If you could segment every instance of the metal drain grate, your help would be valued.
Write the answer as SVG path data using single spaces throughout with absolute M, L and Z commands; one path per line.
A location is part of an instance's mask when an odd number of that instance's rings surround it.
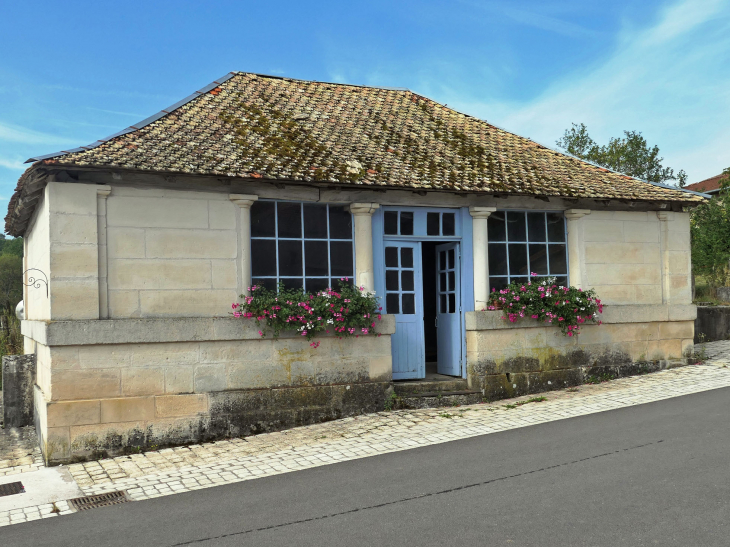
M 14 482 L 12 483 L 4 484 L 0 484 L 0 496 L 7 496 L 26 492 L 21 482 Z
M 79 511 L 124 503 L 130 501 L 122 490 L 103 494 L 82 497 L 69 500 L 70 505 Z

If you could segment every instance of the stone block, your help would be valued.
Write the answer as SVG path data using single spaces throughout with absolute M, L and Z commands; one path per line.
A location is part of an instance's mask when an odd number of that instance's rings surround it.
M 368 361 L 369 369 L 369 380 L 377 382 L 388 382 L 392 380 L 392 356 L 385 356 L 383 357 L 377 357 L 373 358 Z M 292 384 L 294 379 L 292 378 Z
M 634 285 L 616 284 L 608 284 L 604 285 L 596 283 L 588 276 L 589 282 L 584 284 L 584 286 L 590 286 L 595 289 L 602 301 L 606 305 L 619 305 L 634 304 L 636 296 Z M 620 279 L 615 280 L 620 282 Z
M 117 319 L 134 318 L 140 316 L 139 291 L 135 290 L 108 290 L 108 303 L 110 318 Z
M 208 398 L 206 394 L 188 394 L 186 395 L 174 395 L 160 396 L 155 398 L 156 417 L 160 418 L 189 416 L 193 416 L 198 414 L 207 412 L 208 408 Z
M 638 304 L 661 304 L 662 300 L 662 287 L 659 285 L 635 285 L 635 302 Z
M 36 372 L 36 355 L 7 355 L 2 357 L 2 367 L 3 423 L 5 428 L 30 426 L 34 424 L 34 388 Z
M 165 393 L 172 394 L 177 394 L 192 393 L 194 390 L 194 366 L 182 365 L 184 366 L 171 366 L 165 367 Z
M 691 357 L 694 353 L 694 339 L 685 339 L 687 340 L 682 340 L 681 345 L 682 357 Z
M 325 358 L 317 361 L 316 368 L 315 383 L 319 385 L 335 384 L 356 383 L 365 382 L 369 381 L 369 360 L 364 358 L 360 359 L 329 359 Z
M 647 250 L 651 246 L 641 243 L 609 242 L 594 242 L 585 247 L 585 263 L 590 264 L 594 263 L 601 264 L 608 263 L 612 264 L 627 263 L 645 263 L 644 256 Z
M 690 321 L 684 321 L 680 322 L 667 322 L 659 324 L 659 338 L 664 340 L 683 339 L 692 339 L 694 336 L 694 323 Z
M 624 232 L 623 223 L 610 220 L 593 220 L 589 217 L 583 218 L 584 230 L 584 241 L 589 242 L 607 242 L 611 241 L 618 242 L 624 241 Z
M 132 352 L 130 346 L 121 344 L 111 344 L 109 345 L 100 345 L 78 346 L 78 356 L 80 368 L 85 369 L 97 369 L 126 368 L 132 365 Z
M 199 260 L 127 259 L 115 259 L 109 261 L 109 290 L 120 289 L 135 289 L 139 290 L 162 289 L 209 289 L 211 285 L 211 272 L 209 260 Z
M 50 257 L 50 268 L 53 278 L 78 277 L 89 277 L 96 278 L 98 274 L 99 255 L 97 245 L 93 244 L 53 244 L 52 251 Z
M 101 423 L 107 423 L 141 421 L 153 420 L 155 416 L 155 406 L 154 397 L 128 397 L 126 398 L 107 399 L 100 402 L 101 408 Z
M 93 216 L 85 215 L 64 214 L 52 213 L 50 216 L 50 236 L 52 251 L 55 243 L 78 244 L 85 244 L 98 245 L 98 237 L 97 233 L 98 223 L 95 211 Z
M 586 267 L 588 278 L 592 285 L 629 285 L 652 284 L 660 285 L 661 281 L 661 270 L 654 265 L 648 264 L 588 264 Z
M 53 370 L 76 369 L 80 369 L 81 367 L 79 356 L 79 348 L 75 346 L 61 347 L 56 346 L 48 349 Z
M 225 389 L 233 390 L 240 389 L 255 389 L 288 386 L 290 382 L 289 377 L 289 370 L 280 364 L 269 361 L 240 361 L 236 363 L 230 363 L 225 365 Z M 196 377 L 196 387 L 199 385 Z M 219 389 L 212 389 L 209 391 L 216 391 Z M 201 392 L 200 388 L 195 391 Z
M 47 427 L 60 427 L 93 424 L 100 423 L 101 417 L 99 400 L 86 400 L 84 401 L 60 402 L 51 402 L 47 404 Z
M 52 320 L 68 320 L 99 319 L 99 299 L 98 280 L 94 278 L 72 278 L 70 279 L 51 279 L 49 288 L 50 296 L 51 316 Z
M 65 214 L 88 215 L 96 216 L 97 212 L 97 185 L 85 183 L 66 183 L 53 181 L 48 183 L 46 193 L 48 200 L 50 212 L 56 212 Z
M 107 202 L 107 223 L 108 227 L 161 228 L 208 228 L 208 208 L 207 201 L 199 199 L 185 199 L 150 197 L 130 197 L 116 196 L 112 195 Z
M 164 368 L 160 367 L 150 368 L 133 367 L 122 369 L 121 373 L 122 385 L 122 395 L 130 397 L 149 395 L 156 395 L 165 393 L 165 387 Z
M 266 338 L 265 339 L 232 341 L 209 341 L 200 343 L 200 363 L 238 363 L 250 361 L 270 361 L 273 357 L 273 347 L 275 343 L 272 339 Z
M 170 343 L 138 344 L 131 346 L 127 346 L 132 355 L 131 363 L 133 367 L 159 366 L 162 365 L 190 365 L 198 363 L 200 355 L 199 347 L 199 343 L 195 342 L 176 342 Z
M 145 230 L 138 228 L 109 227 L 107 230 L 107 238 L 108 256 L 110 259 L 121 258 L 145 258 Z
M 690 271 L 690 253 L 683 251 L 668 251 L 669 267 L 669 272 L 674 275 L 689 275 Z
M 237 265 L 235 260 L 211 260 L 212 276 L 212 285 L 214 289 L 237 289 L 238 284 L 237 275 Z
M 194 388 L 196 393 L 206 393 L 226 390 L 226 364 L 210 364 L 208 365 L 199 365 L 195 366 L 194 377 Z
M 685 232 L 670 232 L 667 243 L 667 249 L 670 251 L 690 251 L 690 235 L 688 230 Z
M 88 458 L 97 459 L 101 457 L 109 457 L 125 453 L 125 449 L 145 447 L 148 443 L 148 429 L 145 421 L 129 421 L 76 426 L 70 426 L 70 445 L 69 456 L 76 458 Z M 63 459 L 58 463 L 64 463 Z
M 52 386 L 51 399 L 55 401 L 62 400 L 75 400 L 114 397 L 121 395 L 121 374 L 119 369 L 96 369 L 92 370 L 70 370 L 52 371 Z
M 228 200 L 224 201 L 214 201 L 208 201 L 209 221 L 209 225 L 211 229 L 235 230 L 236 228 L 235 205 Z
M 673 304 L 668 307 L 668 319 L 671 321 L 694 321 L 697 317 L 697 311 L 698 309 L 696 305 L 687 303 L 689 304 Z
M 205 229 L 191 230 L 169 229 L 146 229 L 146 256 L 150 258 L 169 258 L 173 259 L 200 258 L 236 259 L 238 255 L 238 240 L 236 232 L 232 230 L 215 230 Z
M 63 461 L 69 457 L 71 444 L 69 427 L 57 427 L 46 429 L 42 437 L 41 448 L 44 458 L 47 463 L 55 463 Z
M 660 241 L 659 225 L 658 221 L 652 222 L 642 222 L 624 221 L 624 234 L 626 242 L 633 242 L 656 243 Z
M 238 300 L 237 290 L 230 289 L 228 290 L 149 290 L 141 291 L 140 296 L 141 312 L 143 317 L 218 317 L 227 315 L 231 308 L 231 303 Z

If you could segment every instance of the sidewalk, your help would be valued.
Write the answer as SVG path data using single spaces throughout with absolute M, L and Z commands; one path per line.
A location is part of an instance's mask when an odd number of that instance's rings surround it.
M 708 360 L 702 365 L 690 366 L 561 391 L 548 392 L 539 397 L 521 397 L 516 399 L 461 407 L 383 412 L 240 439 L 163 450 L 72 465 L 58 470 L 69 472 L 84 496 L 124 490 L 131 500 L 140 500 L 284 473 L 381 454 L 436 444 L 625 407 L 730 386 L 730 340 L 704 344 L 704 350 Z M 73 512 L 66 501 L 0 512 L 0 526 Z M 11 482 L 10 477 L 0 475 L 0 483 Z M 22 474 L 13 480 L 22 480 Z

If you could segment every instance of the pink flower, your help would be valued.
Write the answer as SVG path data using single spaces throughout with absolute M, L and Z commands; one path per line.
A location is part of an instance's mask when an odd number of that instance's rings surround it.
M 258 333 L 259 335 L 263 337 L 263 332 L 259 330 Z
M 235 309 L 239 307 L 241 305 L 238 303 L 232 303 L 231 307 L 235 310 Z

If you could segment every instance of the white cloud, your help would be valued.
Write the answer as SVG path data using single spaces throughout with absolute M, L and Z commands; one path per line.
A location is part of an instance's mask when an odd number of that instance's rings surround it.
M 0 157 L 0 166 L 8 169 L 19 170 L 24 170 L 28 165 L 24 165 L 23 161 L 18 159 L 13 159 L 4 157 Z
M 716 174 L 730 164 L 730 54 L 730 0 L 684 0 L 665 8 L 649 28 L 621 31 L 613 52 L 604 62 L 560 77 L 539 96 L 528 102 L 478 102 L 466 100 L 453 90 L 449 102 L 460 110 L 483 117 L 510 131 L 532 138 L 549 146 L 574 122 L 585 122 L 593 138 L 602 143 L 612 136 L 620 136 L 623 130 L 641 130 L 650 144 L 658 144 L 667 166 L 687 170 L 691 183 Z
M 53 135 L 2 122 L 0 122 L 0 140 L 16 143 L 25 144 L 40 144 L 59 145 L 72 144 L 75 142 L 68 139 Z

